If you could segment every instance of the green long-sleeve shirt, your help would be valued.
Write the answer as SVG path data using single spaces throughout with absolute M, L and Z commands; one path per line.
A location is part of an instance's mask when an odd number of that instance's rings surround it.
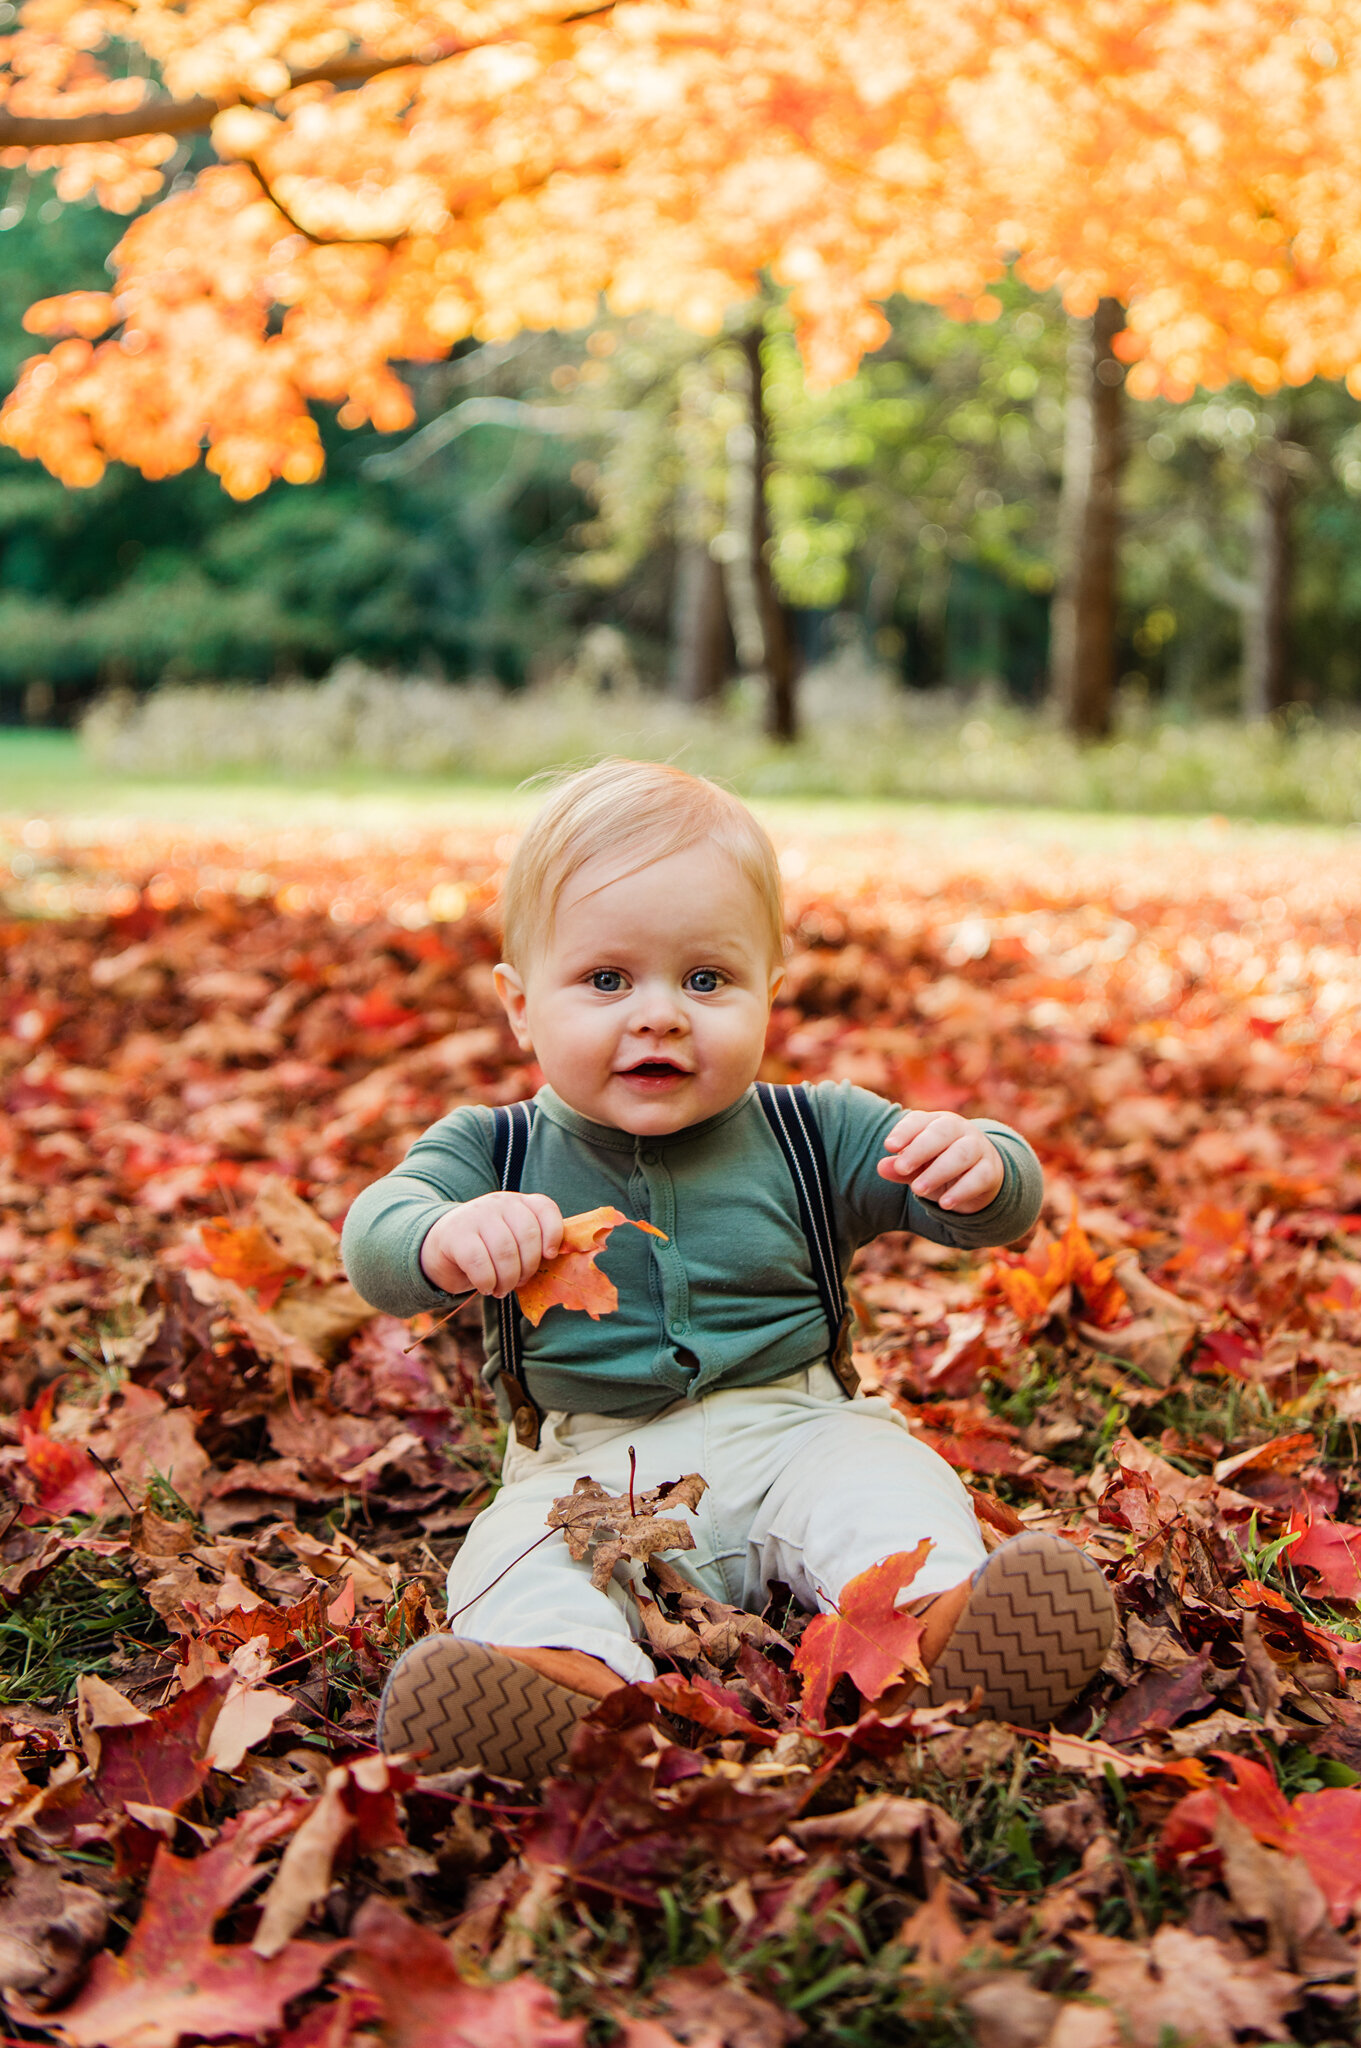
M 667 1136 L 638 1137 L 585 1119 L 547 1087 L 540 1090 L 522 1178 L 523 1190 L 549 1194 L 566 1216 L 608 1204 L 665 1232 L 666 1242 L 626 1228 L 613 1231 L 598 1262 L 619 1289 L 619 1309 L 601 1322 L 553 1307 L 536 1329 L 524 1323 L 524 1369 L 529 1390 L 539 1406 L 638 1419 L 682 1398 L 698 1399 L 718 1388 L 759 1385 L 824 1359 L 829 1341 L 789 1169 L 752 1088 L 720 1114 Z M 907 1230 L 961 1248 L 1005 1244 L 1023 1234 L 1039 1216 L 1042 1171 L 1030 1146 L 1005 1124 L 982 1122 L 1004 1163 L 1003 1185 L 989 1207 L 973 1215 L 953 1214 L 876 1174 L 884 1139 L 904 1111 L 851 1083 L 823 1083 L 806 1091 L 825 1145 L 836 1202 L 836 1234 L 843 1273 L 857 1247 L 887 1230 Z M 426 1280 L 418 1258 L 425 1235 L 448 1208 L 495 1189 L 492 1112 L 464 1105 L 436 1123 L 412 1146 L 400 1168 L 363 1191 L 344 1222 L 343 1254 L 352 1283 L 374 1306 L 401 1317 L 447 1308 L 448 1298 Z M 500 1367 L 495 1303 L 484 1316 L 490 1380 Z

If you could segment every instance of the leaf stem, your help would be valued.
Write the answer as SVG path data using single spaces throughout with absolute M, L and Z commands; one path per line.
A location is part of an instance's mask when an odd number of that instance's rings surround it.
M 452 1308 L 440 1318 L 424 1333 L 403 1349 L 402 1355 L 406 1356 L 440 1328 L 445 1326 L 476 1293 L 476 1289 L 470 1289 L 456 1299 Z
M 137 1509 L 111 1467 L 92 1447 L 86 1445 L 86 1454 L 103 1472 L 110 1481 L 126 1505 L 130 1514 L 135 1514 Z
M 450 1624 L 469 1608 L 493 1589 L 513 1568 L 542 1544 L 562 1531 L 555 1527 L 549 1529 L 523 1552 L 509 1563 L 487 1586 L 447 1617 Z

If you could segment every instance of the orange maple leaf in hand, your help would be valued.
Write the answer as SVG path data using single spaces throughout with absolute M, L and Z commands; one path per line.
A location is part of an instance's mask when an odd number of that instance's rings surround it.
M 557 1305 L 569 1310 L 583 1310 L 595 1320 L 617 1309 L 619 1293 L 611 1280 L 594 1263 L 614 1227 L 626 1223 L 666 1242 L 665 1234 L 650 1223 L 630 1219 L 608 1205 L 564 1219 L 562 1250 L 540 1268 L 517 1292 L 520 1306 L 527 1319 L 536 1327 L 549 1307 Z
M 924 1681 L 927 1675 L 918 1655 L 923 1622 L 894 1605 L 898 1594 L 915 1578 L 933 1545 L 926 1537 L 912 1551 L 895 1554 L 852 1579 L 843 1590 L 839 1607 L 815 1619 L 804 1632 L 792 1664 L 804 1681 L 803 1709 L 810 1720 L 822 1722 L 830 1690 L 841 1675 L 849 1675 L 864 1699 L 875 1700 L 905 1671 Z

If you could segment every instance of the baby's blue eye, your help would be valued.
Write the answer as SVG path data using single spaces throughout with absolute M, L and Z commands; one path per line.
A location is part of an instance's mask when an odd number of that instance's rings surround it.
M 688 984 L 695 993 L 703 994 L 716 993 L 721 985 L 722 977 L 716 969 L 699 969 L 693 971 L 688 978 Z
M 624 985 L 624 978 L 620 970 L 606 969 L 593 970 L 591 977 L 592 987 L 600 993 L 616 993 L 621 991 Z

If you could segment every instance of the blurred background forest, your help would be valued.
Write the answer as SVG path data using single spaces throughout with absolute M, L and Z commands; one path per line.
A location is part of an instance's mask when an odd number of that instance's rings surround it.
M 612 694 L 636 746 L 697 757 L 687 705 L 726 710 L 731 734 L 712 761 L 744 770 L 740 731 L 770 725 L 760 589 L 750 542 L 756 478 L 764 466 L 769 561 L 792 678 L 806 671 L 805 717 L 831 728 L 855 706 L 860 765 L 827 768 L 832 783 L 925 794 L 873 775 L 873 719 L 908 720 L 933 741 L 942 793 L 1111 800 L 1140 755 L 1148 803 L 1357 815 L 1356 774 L 1340 770 L 1326 731 L 1361 715 L 1361 404 L 1322 381 L 1268 400 L 1238 387 L 1176 405 L 1119 398 L 1122 521 L 1116 590 L 1114 727 L 1131 751 L 1098 788 L 1073 749 L 1059 763 L 1043 721 L 1060 544 L 1066 413 L 1084 328 L 1022 286 L 999 286 L 991 320 L 960 322 L 931 307 L 893 302 L 891 340 L 848 383 L 810 395 L 778 298 L 708 341 L 652 315 L 459 349 L 447 363 L 411 369 L 418 425 L 388 436 L 319 409 L 327 470 L 306 488 L 283 482 L 240 504 L 202 467 L 160 482 L 117 464 L 83 491 L 0 449 L 0 723 L 71 726 L 99 700 L 87 737 L 108 765 L 173 773 L 217 759 L 329 761 L 359 749 L 388 767 L 519 773 L 590 743 L 601 691 Z M 0 210 L 0 342 L 6 388 L 35 346 L 19 322 L 34 298 L 106 282 L 106 257 L 127 223 L 19 171 Z M 1226 765 L 1220 740 L 1197 750 L 1186 733 L 1269 710 L 1277 724 Z M 276 720 L 246 739 L 232 692 L 212 711 L 211 682 L 268 686 Z M 460 746 L 431 748 L 443 683 L 474 683 Z M 1039 786 L 1009 789 L 999 746 L 1050 747 Z M 1261 676 L 1264 588 L 1279 593 L 1274 677 Z M 1317 728 L 1315 767 L 1282 778 L 1282 747 Z M 538 704 L 518 733 L 493 717 L 509 691 Z M 1188 772 L 1188 749 L 1218 763 L 1224 787 Z M 542 690 L 554 686 L 560 722 L 545 734 Z M 288 683 L 331 676 L 330 694 L 288 692 Z M 766 763 L 766 783 L 818 781 Z M 391 702 L 381 678 L 407 679 Z

